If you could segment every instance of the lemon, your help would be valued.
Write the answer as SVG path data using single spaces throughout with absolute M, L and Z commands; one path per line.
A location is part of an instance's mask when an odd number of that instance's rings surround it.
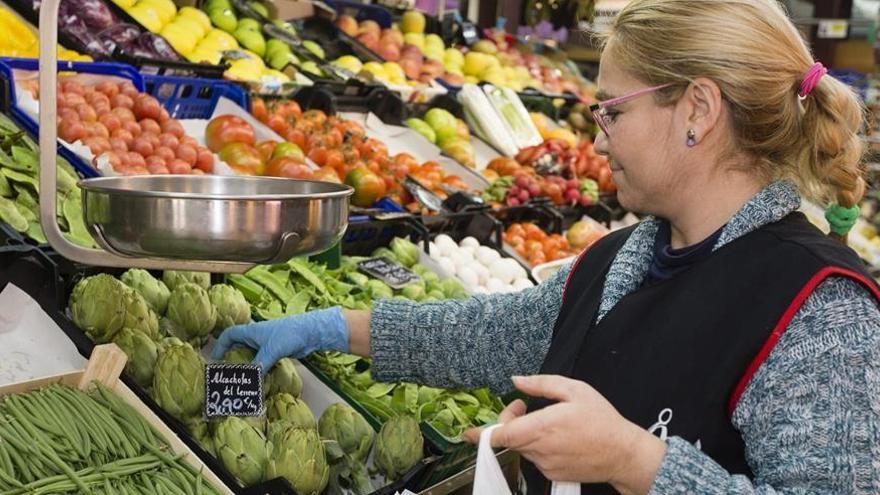
M 234 36 L 220 29 L 213 28 L 206 36 L 205 41 L 211 42 L 211 46 L 215 46 L 219 50 L 226 50 L 237 49 L 240 45 Z
M 199 44 L 186 58 L 191 62 L 196 63 L 207 63 L 215 65 L 219 64 L 221 60 L 221 53 L 218 51 L 202 48 Z
M 179 54 L 186 55 L 193 51 L 198 41 L 196 34 L 191 31 L 187 31 L 184 27 L 172 23 L 164 27 L 159 34 L 167 40 Z
M 131 8 L 128 12 L 136 21 L 147 29 L 152 32 L 157 33 L 162 29 L 163 23 L 157 11 L 154 7 L 140 3 Z
M 183 7 L 178 12 L 177 16 L 180 17 L 192 19 L 200 24 L 206 33 L 212 29 L 212 25 L 208 16 L 203 12 L 192 7 Z
M 140 0 L 139 5 L 145 4 L 155 9 L 163 25 L 171 21 L 175 16 L 177 12 L 176 6 L 172 0 Z
M 165 27 L 172 25 L 180 26 L 182 29 L 195 35 L 197 40 L 204 38 L 207 32 L 199 22 L 190 18 L 177 16 Z

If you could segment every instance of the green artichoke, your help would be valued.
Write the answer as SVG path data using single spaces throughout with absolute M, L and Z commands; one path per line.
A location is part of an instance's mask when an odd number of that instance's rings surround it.
M 302 392 L 303 384 L 292 358 L 281 358 L 272 368 L 267 375 L 264 384 L 264 395 L 270 396 L 282 393 L 286 393 L 298 398 Z
M 346 404 L 336 403 L 327 408 L 318 421 L 318 430 L 322 438 L 329 440 L 335 440 L 343 450 L 347 454 L 357 461 L 364 462 L 369 454 L 375 437 L 375 432 L 362 415 Z
M 208 291 L 210 284 L 210 273 L 200 272 L 174 271 L 168 270 L 163 273 L 163 282 L 171 292 L 180 285 L 187 283 L 193 283 Z
M 175 346 L 183 346 L 187 344 L 178 338 L 173 336 L 171 337 L 166 337 L 161 340 L 157 343 L 158 353 L 160 354 L 169 348 Z
M 244 364 L 251 363 L 256 356 L 256 352 L 252 349 L 248 347 L 236 347 L 227 351 L 224 355 L 222 360 L 227 363 L 240 364 Z M 264 387 L 264 393 L 265 391 L 265 385 Z
M 195 284 L 189 283 L 182 283 L 172 291 L 167 308 L 167 316 L 179 329 L 183 335 L 177 335 L 187 341 L 198 340 L 210 334 L 215 325 L 217 317 L 217 311 L 211 303 L 206 290 Z
M 271 479 L 280 476 L 284 477 L 290 482 L 297 493 L 301 495 L 319 495 L 325 488 L 329 479 L 329 466 L 327 462 L 323 443 L 315 429 L 288 428 L 276 436 L 278 442 L 273 444 L 273 453 L 268 464 L 267 477 Z
M 217 336 L 225 329 L 234 325 L 248 323 L 251 319 L 251 309 L 250 305 L 242 293 L 232 286 L 224 284 L 218 284 L 213 286 L 208 290 L 208 294 L 210 301 L 214 306 L 217 312 L 217 318 L 214 329 L 214 335 Z
M 204 450 L 213 456 L 217 455 L 215 450 L 214 441 L 210 431 L 208 423 L 200 416 L 196 416 L 185 421 L 186 426 L 188 431 L 191 435 Z
M 172 343 L 168 347 L 164 347 L 158 357 L 153 382 L 153 395 L 158 405 L 171 415 L 182 420 L 200 413 L 205 404 L 205 368 L 201 356 L 188 344 L 179 345 Z
M 263 433 L 239 417 L 230 416 L 225 418 L 217 424 L 213 438 L 217 456 L 229 472 L 241 481 L 244 486 L 249 486 L 260 482 L 266 479 L 266 472 L 271 446 L 267 441 Z
M 392 417 L 383 425 L 376 439 L 374 455 L 374 466 L 390 480 L 397 480 L 423 458 L 423 438 L 418 423 L 413 417 L 406 415 Z
M 170 290 L 163 282 L 155 278 L 148 271 L 141 269 L 131 269 L 122 274 L 120 280 L 128 286 L 135 290 L 142 296 L 153 311 L 159 315 L 163 315 L 166 311 L 168 300 L 170 296 Z
M 149 306 L 144 298 L 136 291 L 125 285 L 125 295 L 126 311 L 124 327 L 140 329 L 149 337 L 154 340 L 159 338 L 159 324 L 157 315 Z
M 278 393 L 270 397 L 266 403 L 266 414 L 267 418 L 270 422 L 277 421 L 285 421 L 296 427 L 316 429 L 317 424 L 313 414 L 305 402 L 287 393 Z
M 122 282 L 107 274 L 99 274 L 80 280 L 73 289 L 69 302 L 69 306 L 73 322 L 93 341 L 98 344 L 110 342 L 114 336 L 123 326 L 126 320 L 126 292 L 127 288 Z
M 128 357 L 124 370 L 143 388 L 148 388 L 152 386 L 154 372 L 158 356 L 158 348 L 155 342 L 140 330 L 124 327 L 114 336 L 113 341 Z

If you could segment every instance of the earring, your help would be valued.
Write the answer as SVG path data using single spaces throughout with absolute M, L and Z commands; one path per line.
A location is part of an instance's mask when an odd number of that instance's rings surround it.
M 687 146 L 690 147 L 694 147 L 696 144 L 696 137 L 695 132 L 692 128 L 687 131 Z

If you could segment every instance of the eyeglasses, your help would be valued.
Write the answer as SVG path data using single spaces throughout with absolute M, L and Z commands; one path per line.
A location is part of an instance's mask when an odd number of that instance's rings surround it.
M 607 138 L 610 134 L 608 129 L 613 122 L 610 115 L 608 113 L 608 109 L 642 96 L 672 86 L 672 83 L 646 88 L 623 96 L 596 103 L 590 106 L 590 110 L 594 120 L 600 127 Z

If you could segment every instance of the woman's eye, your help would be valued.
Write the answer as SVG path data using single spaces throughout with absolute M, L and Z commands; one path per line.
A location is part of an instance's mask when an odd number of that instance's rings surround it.
M 619 115 L 620 115 L 620 111 L 610 110 L 605 112 L 605 117 L 606 121 L 610 123 L 614 123 Z

